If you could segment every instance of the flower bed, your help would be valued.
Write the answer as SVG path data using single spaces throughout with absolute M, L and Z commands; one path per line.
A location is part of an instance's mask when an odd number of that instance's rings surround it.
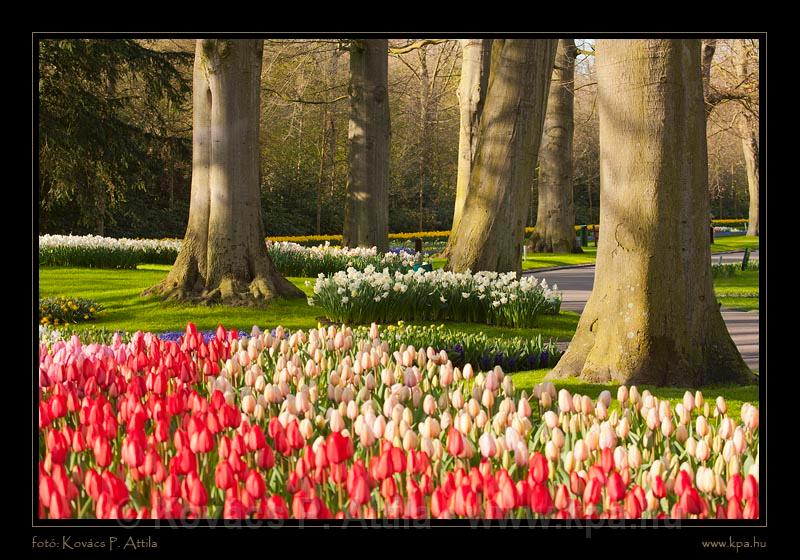
M 76 324 L 76 323 L 94 320 L 96 313 L 102 310 L 103 306 L 91 300 L 78 298 L 72 298 L 61 296 L 42 299 L 39 300 L 39 317 L 40 325 L 64 325 L 70 323 Z
M 304 247 L 296 243 L 286 242 L 271 242 L 267 240 L 268 251 L 273 262 L 282 275 L 287 276 L 312 277 L 321 274 L 331 274 L 352 267 L 362 270 L 371 265 L 380 270 L 387 268 L 391 271 L 400 270 L 404 271 L 413 266 L 422 262 L 422 255 L 407 250 L 390 252 L 379 254 L 376 248 L 343 248 L 331 246 L 329 242 L 316 247 Z
M 145 263 L 154 264 L 173 264 L 180 246 L 180 241 L 173 239 L 140 239 L 112 238 L 96 236 L 45 235 L 39 237 L 39 266 L 66 266 L 100 268 L 113 268 L 134 269 L 139 264 Z
M 320 275 L 315 283 L 312 303 L 321 307 L 331 321 L 350 324 L 383 323 L 394 323 L 401 320 L 445 320 L 483 323 L 500 326 L 521 327 L 534 326 L 540 313 L 559 313 L 561 299 L 555 286 L 551 290 L 545 282 L 528 275 L 518 279 L 513 272 L 500 274 L 495 272 L 457 273 L 442 270 L 397 272 L 379 271 L 370 266 L 361 271 L 351 268 L 328 276 Z
M 443 325 L 429 326 L 405 325 L 402 321 L 395 325 L 386 326 L 387 335 L 383 338 L 388 342 L 390 349 L 402 352 L 410 346 L 417 348 L 431 347 L 436 351 L 444 350 L 455 367 L 462 367 L 468 363 L 480 371 L 488 371 L 499 365 L 506 372 L 511 372 L 541 368 L 554 367 L 562 353 L 552 340 L 544 342 L 541 335 L 529 338 L 518 337 L 502 338 L 490 338 L 484 333 L 472 333 L 468 334 L 447 328 Z M 366 334 L 368 328 L 363 326 L 355 330 L 356 334 Z
M 455 368 L 444 352 L 407 350 L 392 353 L 375 325 L 365 338 L 333 327 L 288 333 L 281 328 L 240 339 L 220 327 L 209 343 L 191 324 L 179 341 L 164 341 L 151 334 L 136 333 L 126 344 L 118 335 L 110 345 L 82 345 L 76 338 L 39 346 L 39 518 L 128 518 L 207 517 L 279 519 L 284 518 L 463 518 L 470 517 L 639 518 L 755 518 L 759 517 L 758 409 L 746 403 L 741 410 L 742 423 L 733 422 L 723 398 L 709 403 L 700 392 L 689 393 L 675 406 L 635 387 L 619 387 L 616 402 L 607 390 L 594 399 L 541 383 L 530 396 L 515 390 L 513 380 L 499 368 L 476 374 L 470 366 Z

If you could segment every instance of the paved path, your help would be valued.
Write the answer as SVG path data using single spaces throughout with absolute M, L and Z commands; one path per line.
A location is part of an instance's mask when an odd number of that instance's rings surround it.
M 562 309 L 582 313 L 592 289 L 595 270 L 594 266 L 587 267 L 552 269 L 541 272 L 537 271 L 527 271 L 546 279 L 549 285 L 557 284 L 559 289 L 562 293 Z M 759 311 L 748 312 L 723 309 L 722 314 L 730 333 L 746 362 L 752 369 L 759 370 Z M 723 254 L 723 263 L 729 263 L 741 262 L 743 252 Z M 758 259 L 758 251 L 752 251 L 751 258 Z M 714 264 L 719 262 L 719 255 L 712 256 Z M 566 348 L 566 343 L 559 345 Z

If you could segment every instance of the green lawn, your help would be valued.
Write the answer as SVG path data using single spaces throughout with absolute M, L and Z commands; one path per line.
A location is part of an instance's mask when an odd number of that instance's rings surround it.
M 715 385 L 702 388 L 703 395 L 713 408 L 713 399 L 720 395 L 724 397 L 728 404 L 729 414 L 738 421 L 742 404 L 748 402 L 756 406 L 759 406 L 759 398 L 758 385 L 737 386 Z M 572 393 L 577 393 L 588 396 L 594 399 L 604 390 L 611 390 L 612 397 L 616 399 L 617 384 L 597 384 L 585 383 L 575 377 L 559 379 L 554 382 L 558 389 L 566 389 Z M 526 390 L 530 393 L 535 385 L 542 382 L 549 371 L 548 369 L 539 369 L 511 374 L 516 388 Z M 636 386 L 640 392 L 647 389 L 660 398 L 667 398 L 674 404 L 681 402 L 686 389 L 695 390 L 688 388 L 656 387 L 645 385 Z M 612 409 L 618 404 L 614 402 Z
M 41 298 L 61 295 L 91 299 L 107 308 L 99 314 L 97 321 L 77 328 L 103 328 L 109 330 L 161 332 L 184 329 L 188 321 L 192 321 L 201 329 L 213 329 L 220 323 L 228 327 L 249 329 L 254 325 L 264 328 L 281 325 L 290 329 L 307 329 L 315 327 L 323 313 L 320 308 L 308 305 L 305 299 L 275 301 L 264 309 L 234 308 L 219 306 L 187 305 L 165 302 L 155 297 L 142 297 L 141 292 L 163 279 L 170 267 L 166 265 L 142 265 L 136 270 L 117 270 L 74 268 L 44 268 L 39 271 L 39 293 Z M 543 337 L 569 340 L 576 329 L 579 315 L 571 312 L 564 312 L 557 316 L 542 316 L 538 327 L 523 329 L 503 328 L 471 323 L 447 323 L 448 327 L 466 332 L 483 332 L 492 337 L 535 336 L 541 333 Z M 314 285 L 305 286 L 305 282 L 313 283 L 313 279 L 301 278 L 289 279 L 311 296 Z
M 712 253 L 716 253 L 729 251 L 742 250 L 749 247 L 751 250 L 759 248 L 759 237 L 739 235 L 717 237 L 712 245 L 711 244 Z
M 142 298 L 140 292 L 162 280 L 170 266 L 162 265 L 142 265 L 136 270 L 115 270 L 72 268 L 46 268 L 39 271 L 40 297 L 63 295 L 93 299 L 105 306 L 97 321 L 77 328 L 101 328 L 109 330 L 165 332 L 184 329 L 188 321 L 193 321 L 201 330 L 212 329 L 221 323 L 227 327 L 250 329 L 255 324 L 262 328 L 280 325 L 292 329 L 316 327 L 321 311 L 316 307 L 308 306 L 306 300 L 277 300 L 264 309 L 234 308 L 219 306 L 186 305 L 164 302 L 157 298 Z M 468 333 L 482 331 L 492 337 L 535 336 L 542 332 L 543 337 L 569 340 L 574 332 L 579 316 L 571 312 L 563 312 L 557 316 L 543 316 L 538 328 L 522 329 L 509 329 L 469 323 L 447 323 L 448 327 Z M 724 396 L 729 402 L 729 407 L 737 417 L 743 401 L 758 404 L 758 386 L 741 387 L 714 387 L 704 390 L 708 397 Z M 610 389 L 615 396 L 616 386 L 584 383 L 574 377 L 558 380 L 557 386 L 595 398 L 603 389 Z M 514 380 L 518 388 L 530 390 L 545 377 L 547 369 L 515 373 Z M 755 280 L 757 289 L 757 272 L 746 272 L 741 279 L 737 277 L 724 280 L 723 290 L 743 290 Z M 650 388 L 658 395 L 676 401 L 682 397 L 684 389 Z M 289 278 L 293 283 L 310 295 L 313 286 L 305 286 L 306 278 Z
M 743 310 L 747 311 L 759 309 L 759 271 L 753 270 L 746 271 L 737 271 L 736 276 L 715 279 L 714 285 L 717 297 L 724 307 Z
M 523 259 L 522 270 L 562 266 L 589 264 L 595 263 L 597 247 L 583 247 L 583 253 L 579 254 L 564 253 L 542 254 L 529 253 L 527 259 Z M 717 253 L 744 249 L 749 247 L 751 249 L 759 249 L 759 237 L 737 236 L 729 236 L 717 238 L 711 246 L 712 253 Z M 428 258 L 428 262 L 432 264 L 434 269 L 442 268 L 445 264 L 445 258 Z

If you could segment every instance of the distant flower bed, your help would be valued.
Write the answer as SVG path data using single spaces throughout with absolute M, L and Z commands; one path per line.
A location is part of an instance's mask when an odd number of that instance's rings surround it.
M 361 272 L 352 267 L 329 276 L 319 275 L 314 288 L 314 298 L 309 302 L 321 307 L 330 320 L 352 324 L 381 323 L 394 323 L 401 320 L 444 320 L 483 323 L 497 326 L 528 327 L 535 325 L 540 314 L 560 312 L 561 296 L 545 282 L 528 275 L 518 279 L 515 273 L 477 272 L 456 273 L 444 270 L 399 272 L 378 271 L 370 265 Z
M 505 338 L 492 338 L 483 333 L 465 333 L 447 328 L 444 324 L 427 326 L 407 325 L 401 321 L 396 325 L 383 326 L 383 338 L 392 350 L 401 354 L 407 350 L 430 348 L 436 352 L 444 351 L 455 366 L 462 367 L 469 362 L 479 371 L 490 371 L 496 366 L 502 367 L 504 371 L 510 372 L 550 367 L 554 367 L 562 353 L 552 340 L 545 342 L 541 336 L 530 338 L 517 337 Z M 357 337 L 367 334 L 369 328 L 362 326 L 354 330 Z M 378 328 L 374 326 L 370 330 Z
M 39 318 L 40 324 L 45 325 L 51 324 L 54 325 L 83 322 L 93 320 L 97 312 L 103 309 L 101 305 L 93 301 L 85 299 L 64 297 L 52 297 L 39 300 Z
M 95 236 L 45 235 L 39 237 L 39 266 L 73 266 L 77 267 L 133 269 L 139 264 L 145 263 L 154 264 L 172 264 L 177 256 L 181 241 L 174 239 L 140 239 L 114 238 Z
M 741 264 L 712 264 L 712 278 L 727 278 L 735 276 L 738 273 L 742 272 Z M 745 270 L 750 271 L 755 271 L 759 270 L 759 260 L 752 260 L 747 263 Z
M 377 248 L 345 248 L 333 247 L 327 242 L 323 245 L 315 247 L 304 247 L 296 243 L 288 242 L 271 242 L 267 240 L 267 245 L 270 256 L 277 269 L 285 276 L 294 276 L 309 277 L 321 274 L 330 274 L 351 267 L 362 270 L 370 265 L 381 270 L 387 267 L 390 271 L 405 270 L 421 262 L 423 256 L 407 250 L 382 253 L 378 253 Z

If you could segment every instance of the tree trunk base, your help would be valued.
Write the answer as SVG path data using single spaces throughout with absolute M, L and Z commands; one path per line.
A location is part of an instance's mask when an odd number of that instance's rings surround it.
M 265 307 L 273 298 L 306 298 L 305 293 L 275 271 L 260 273 L 251 281 L 225 275 L 216 286 L 206 286 L 196 269 L 187 263 L 180 267 L 177 261 L 170 273 L 164 281 L 144 291 L 142 296 L 160 296 L 171 301 L 208 305 L 219 304 L 230 306 L 251 307 Z
M 551 237 L 547 236 L 544 237 L 534 232 L 531 237 L 528 246 L 530 251 L 537 253 L 568 253 L 579 254 L 584 253 L 578 241 L 571 242 L 565 239 L 555 240 Z
M 547 374 L 546 379 L 553 380 L 574 377 L 582 381 L 592 383 L 643 384 L 659 386 L 688 387 L 696 388 L 712 384 L 726 384 L 749 385 L 758 384 L 758 378 L 745 363 L 727 332 L 720 316 L 718 326 L 709 333 L 708 342 L 697 349 L 703 356 L 696 356 L 696 360 L 692 365 L 674 349 L 674 343 L 662 337 L 651 337 L 644 355 L 615 356 L 610 360 L 607 351 L 597 351 L 601 346 L 605 349 L 604 341 L 599 340 L 601 320 L 583 317 L 575 334 L 566 351 L 552 371 Z

